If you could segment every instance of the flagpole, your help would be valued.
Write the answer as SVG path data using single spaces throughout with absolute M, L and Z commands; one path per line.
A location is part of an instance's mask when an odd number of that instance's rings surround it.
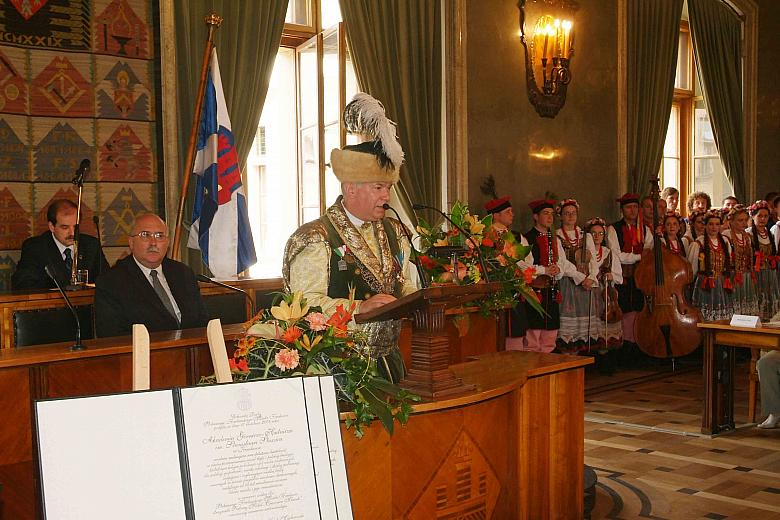
M 181 256 L 180 246 L 181 240 L 181 232 L 185 202 L 194 162 L 203 101 L 211 52 L 214 44 L 214 32 L 221 24 L 224 19 L 212 11 L 204 20 L 208 28 L 207 42 L 204 51 L 199 85 L 196 97 L 195 108 L 192 123 L 186 161 L 186 169 L 183 174 L 173 242 L 170 254 L 174 260 L 180 260 Z

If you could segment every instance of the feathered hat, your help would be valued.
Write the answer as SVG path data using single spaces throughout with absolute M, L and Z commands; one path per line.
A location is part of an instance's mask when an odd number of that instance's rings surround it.
M 360 92 L 344 108 L 343 121 L 347 131 L 361 136 L 365 141 L 357 145 L 349 145 L 341 149 L 333 149 L 331 153 L 331 164 L 334 174 L 340 182 L 383 182 L 396 183 L 399 178 L 399 169 L 404 159 L 404 153 L 396 138 L 396 124 L 386 117 L 384 106 L 370 95 Z
M 498 213 L 512 206 L 510 200 L 510 196 L 499 197 L 497 193 L 495 180 L 493 176 L 489 175 L 480 186 L 481 192 L 486 195 L 492 197 L 484 206 L 484 207 L 488 214 L 493 214 Z

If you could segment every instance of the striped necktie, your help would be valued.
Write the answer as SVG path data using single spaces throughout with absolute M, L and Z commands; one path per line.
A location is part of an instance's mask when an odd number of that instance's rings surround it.
M 155 292 L 167 310 L 176 321 L 179 326 L 181 325 L 171 301 L 161 283 L 158 276 L 159 275 L 158 270 L 152 269 L 150 273 L 152 280 L 152 285 Z

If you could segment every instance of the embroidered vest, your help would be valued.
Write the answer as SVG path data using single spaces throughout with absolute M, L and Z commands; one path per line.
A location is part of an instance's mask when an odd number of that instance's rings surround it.
M 328 241 L 331 252 L 328 291 L 328 296 L 332 298 L 348 298 L 350 287 L 354 287 L 356 299 L 367 299 L 382 291 L 366 266 L 347 248 L 342 248 L 345 244 L 329 219 L 323 217 L 321 221 L 327 233 Z M 399 241 L 394 226 L 385 218 L 382 224 L 388 240 L 393 259 L 392 265 L 382 267 L 393 270 L 395 281 L 392 294 L 397 297 L 401 296 L 401 265 Z M 343 254 L 339 255 L 340 247 Z
M 613 224 L 613 228 L 615 229 L 621 252 L 630 253 L 641 254 L 644 246 L 643 242 L 636 237 L 636 227 L 630 230 L 624 219 L 621 220 Z M 634 238 L 630 241 L 626 239 L 626 235 L 631 234 Z M 646 227 L 645 234 L 650 229 Z
M 563 248 L 567 259 L 576 266 L 577 270 L 581 273 L 587 275 L 589 274 L 589 265 L 591 258 L 591 252 L 585 247 L 586 239 L 586 235 L 578 225 L 574 230 L 575 238 L 579 233 L 579 240 L 575 240 L 575 243 L 570 242 L 569 240 L 561 237 L 561 233 L 565 235 L 562 229 L 557 230 L 558 238 L 561 242 Z

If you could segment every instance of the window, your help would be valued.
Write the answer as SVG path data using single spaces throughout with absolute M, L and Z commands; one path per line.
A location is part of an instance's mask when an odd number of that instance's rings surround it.
M 327 206 L 333 203 L 340 192 L 340 186 L 328 165 L 330 151 L 349 142 L 340 125 L 340 116 L 346 103 L 357 91 L 357 80 L 346 47 L 338 0 L 290 0 L 281 46 L 276 58 L 268 91 L 256 136 L 247 164 L 247 193 L 249 216 L 252 223 L 258 263 L 249 270 L 252 277 L 280 277 L 284 245 L 290 234 L 301 224 L 319 217 Z M 312 13 L 317 13 L 319 22 L 315 22 Z
M 686 212 L 685 201 L 688 194 L 697 191 L 703 191 L 710 195 L 715 206 L 719 205 L 723 198 L 733 194 L 733 188 L 727 177 L 716 147 L 713 132 L 695 65 L 692 42 L 687 22 L 683 21 L 681 25 L 674 95 L 664 147 L 663 158 L 659 174 L 661 189 L 665 187 L 676 187 L 680 192 L 680 212 Z

